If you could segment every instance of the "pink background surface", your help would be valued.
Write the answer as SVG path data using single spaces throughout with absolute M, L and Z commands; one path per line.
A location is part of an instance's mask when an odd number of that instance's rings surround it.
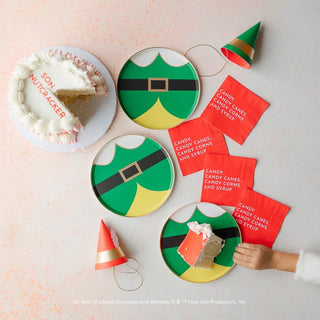
M 144 134 L 157 139 L 174 156 L 167 132 L 147 130 L 136 125 L 128 119 L 119 106 L 111 128 L 99 141 L 85 151 L 66 154 L 54 154 L 32 146 L 17 130 L 9 114 L 7 104 L 7 87 L 12 70 L 21 58 L 47 46 L 66 45 L 79 47 L 91 52 L 105 64 L 115 81 L 124 62 L 137 51 L 152 46 L 165 46 L 183 53 L 187 48 L 200 43 L 208 43 L 219 48 L 262 19 L 263 28 L 257 42 L 257 50 L 252 70 L 245 70 L 229 63 L 217 77 L 202 79 L 202 93 L 198 108 L 192 118 L 199 116 L 223 80 L 229 74 L 272 104 L 242 147 L 226 137 L 230 154 L 258 158 L 258 163 L 255 176 L 255 190 L 292 207 L 275 243 L 275 248 L 296 252 L 301 248 L 320 251 L 319 235 L 319 122 L 320 118 L 318 92 L 320 70 L 317 64 L 320 47 L 313 31 L 319 29 L 319 4 L 315 1 L 228 1 L 209 0 L 195 1 L 186 0 L 140 1 L 102 1 L 90 0 L 68 1 L 4 1 L 0 0 L 0 41 L 1 45 L 0 92 L 0 177 L 0 218 L 0 275 L 0 319 L 165 319 L 251 319 L 301 319 L 304 314 L 315 320 L 319 293 L 319 287 L 293 280 L 293 275 L 274 271 L 256 272 L 237 267 L 226 276 L 212 283 L 196 284 L 185 282 L 172 274 L 162 260 L 159 247 L 161 228 L 170 215 L 182 205 L 200 200 L 201 173 L 182 178 L 176 163 L 176 183 L 174 191 L 164 206 L 148 216 L 132 219 L 116 216 L 102 207 L 92 192 L 89 177 L 92 161 L 99 149 L 112 138 L 129 133 Z M 139 260 L 144 280 L 142 288 L 135 292 L 122 292 L 114 285 L 111 270 L 94 271 L 94 266 L 100 218 L 105 218 L 118 233 L 123 251 Z M 199 55 L 192 57 L 201 74 L 208 71 L 217 57 Z

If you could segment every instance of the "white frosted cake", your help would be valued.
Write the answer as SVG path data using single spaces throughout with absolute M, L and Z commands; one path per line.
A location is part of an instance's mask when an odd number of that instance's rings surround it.
M 182 257 L 189 265 L 193 267 L 200 268 L 211 269 L 214 263 L 214 258 L 218 256 L 222 249 L 224 245 L 225 241 L 213 233 L 211 225 L 206 223 L 200 224 L 196 221 L 188 222 L 189 231 L 185 238 L 179 247 L 178 252 Z
M 107 88 L 104 79 L 98 70 L 93 66 L 87 62 L 69 53 L 64 54 L 56 51 L 48 51 L 41 53 L 32 55 L 25 59 L 16 66 L 9 84 L 9 103 L 13 110 L 16 117 L 29 129 L 43 140 L 53 143 L 64 144 L 69 144 L 77 142 L 77 133 L 84 128 L 78 117 L 71 112 L 68 106 L 80 99 L 87 101 L 91 96 L 107 94 Z

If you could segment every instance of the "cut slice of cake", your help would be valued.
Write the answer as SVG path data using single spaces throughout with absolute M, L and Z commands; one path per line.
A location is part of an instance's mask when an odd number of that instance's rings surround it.
M 183 241 L 178 248 L 178 252 L 182 257 L 189 265 L 193 267 L 200 268 L 211 269 L 214 263 L 214 258 L 218 256 L 222 249 L 224 245 L 224 240 L 217 236 L 213 233 L 211 225 L 206 223 L 200 224 L 195 221 L 188 223 L 189 231 Z
M 87 62 L 69 53 L 64 54 L 57 51 L 48 51 L 30 56 L 18 64 L 15 69 L 9 85 L 9 103 L 18 119 L 30 130 L 31 130 L 43 140 L 54 143 L 68 144 L 77 142 L 77 133 L 84 128 L 77 116 L 73 114 L 69 108 L 74 102 L 80 99 L 86 101 L 91 97 L 97 95 L 107 95 L 107 90 L 105 82 L 99 71 L 93 66 Z

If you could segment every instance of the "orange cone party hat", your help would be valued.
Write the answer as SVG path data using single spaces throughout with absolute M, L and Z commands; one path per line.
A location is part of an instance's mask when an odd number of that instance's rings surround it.
M 231 61 L 240 66 L 245 68 L 250 69 L 251 67 L 254 54 L 256 41 L 260 26 L 261 22 L 258 23 L 224 46 L 221 50 L 224 55 Z
M 128 260 L 121 249 L 119 245 L 117 237 L 113 231 L 110 232 L 102 219 L 101 221 L 99 237 L 97 252 L 96 262 L 95 266 L 95 270 L 99 270 L 116 266 L 127 262 Z

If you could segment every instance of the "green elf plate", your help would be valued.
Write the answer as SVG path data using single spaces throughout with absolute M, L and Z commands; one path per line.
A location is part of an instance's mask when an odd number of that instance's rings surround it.
M 109 210 L 119 215 L 132 217 L 146 215 L 158 209 L 166 200 L 169 196 L 173 187 L 174 181 L 174 169 L 172 161 L 166 150 L 157 142 L 149 138 L 138 135 L 127 135 L 115 139 L 105 145 L 98 153 L 94 160 L 91 171 L 91 181 L 94 192 L 101 203 Z
M 170 270 L 179 277 L 187 281 L 201 283 L 213 281 L 221 277 L 231 270 L 234 264 L 232 257 L 236 247 L 241 241 L 241 237 L 239 228 L 233 217 L 223 209 L 211 203 L 201 202 L 190 204 L 181 208 L 168 219 L 162 230 L 160 245 L 163 258 Z M 214 263 L 211 269 L 196 268 L 188 265 L 176 250 L 184 239 L 189 230 L 187 223 L 196 220 L 199 224 L 204 223 L 209 223 L 214 233 L 218 236 L 225 240 L 225 245 L 219 255 L 214 259 Z
M 117 84 L 117 91 L 120 104 L 126 114 L 136 123 L 144 127 L 151 129 L 168 129 L 177 126 L 189 117 L 197 106 L 200 94 L 200 84 L 198 75 L 195 69 L 188 59 L 181 54 L 169 49 L 156 47 L 143 50 L 135 54 L 126 62 L 120 72 Z

